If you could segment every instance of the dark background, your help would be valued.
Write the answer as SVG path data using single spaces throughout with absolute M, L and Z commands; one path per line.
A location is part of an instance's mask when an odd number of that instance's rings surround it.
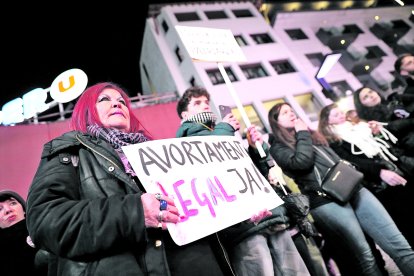
M 50 5 L 42 4 L 38 1 L 34 4 L 24 4 L 18 1 L 3 3 L 0 13 L 0 81 L 2 85 L 0 89 L 0 109 L 5 103 L 30 91 L 35 88 L 48 88 L 56 77 L 61 73 L 69 69 L 76 68 L 82 69 L 88 76 L 88 84 L 104 81 L 112 81 L 121 85 L 133 96 L 142 91 L 139 68 L 139 61 L 146 18 L 150 10 L 148 5 L 157 6 L 169 3 L 198 2 L 209 2 L 207 1 L 160 0 L 119 1 L 101 1 L 94 3 L 87 1 L 58 1 L 60 5 Z M 392 6 L 397 4 L 392 0 L 382 0 L 377 2 L 376 6 Z M 296 1 L 287 1 L 270 0 L 266 1 L 252 1 L 259 3 L 279 3 Z
M 88 85 L 101 81 L 113 81 L 122 85 L 130 94 L 136 95 L 141 89 L 139 70 L 139 60 L 145 23 L 148 12 L 148 0 L 131 3 L 102 4 L 85 7 L 84 5 L 73 2 L 60 2 L 59 7 L 52 7 L 26 6 L 3 9 L 0 13 L 0 79 L 2 86 L 0 90 L 0 109 L 5 103 L 30 91 L 35 88 L 48 88 L 56 77 L 61 73 L 69 69 L 76 68 L 82 69 L 88 76 Z

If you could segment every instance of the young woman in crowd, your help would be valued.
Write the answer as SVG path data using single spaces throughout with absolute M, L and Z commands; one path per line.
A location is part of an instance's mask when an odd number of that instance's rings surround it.
M 34 245 L 29 235 L 26 224 L 26 203 L 22 197 L 14 191 L 8 190 L 4 190 L 0 192 L 0 267 L 1 275 L 6 276 L 22 275 L 41 276 L 47 276 L 47 253 Z
M 221 239 L 228 250 L 230 259 L 237 275 L 241 276 L 260 275 L 264 276 L 283 275 L 309 275 L 309 272 L 294 243 L 288 230 L 291 221 L 283 204 L 274 209 L 264 218 L 253 223 L 249 220 L 233 225 L 219 232 Z M 231 112 L 222 118 L 221 122 L 216 123 L 216 115 L 211 112 L 210 101 L 210 95 L 204 87 L 189 87 L 177 103 L 177 112 L 182 122 L 176 134 L 177 137 L 205 136 L 214 135 L 234 136 L 241 125 Z M 249 144 L 248 151 L 251 158 L 266 178 L 269 172 L 267 162 L 269 148 L 253 124 L 248 130 Z M 267 155 L 266 157 L 261 158 L 259 153 L 255 146 L 255 141 L 259 141 Z
M 321 187 L 316 172 L 317 170 L 323 177 L 331 166 L 332 166 L 320 152 L 321 151 L 337 162 L 340 158 L 328 145 L 326 139 L 316 131 L 311 131 L 305 123 L 297 117 L 289 104 L 285 103 L 277 103 L 269 112 L 268 118 L 274 138 L 270 151 L 273 157 L 280 166 L 286 175 L 294 179 L 303 193 L 308 195 L 310 199 L 311 209 L 310 213 L 314 219 L 317 228 L 328 242 L 334 244 L 348 252 L 348 256 L 354 260 L 354 265 L 358 270 L 358 275 L 382 275 L 375 260 L 369 245 L 365 239 L 364 232 L 372 238 L 395 262 L 404 275 L 410 275 L 414 273 L 414 252 L 383 206 L 373 194 L 362 186 L 346 204 L 341 204 L 326 196 Z
M 364 86 L 354 92 L 353 96 L 355 108 L 360 119 L 367 121 L 374 121 L 384 123 L 384 127 L 394 134 L 399 139 L 398 143 L 398 147 L 403 151 L 403 155 L 414 156 L 414 95 L 395 95 L 398 97 L 410 97 L 404 101 L 394 100 L 386 100 L 376 91 L 368 87 Z
M 389 148 L 393 146 L 392 142 L 383 138 L 374 137 L 372 128 L 367 122 L 359 121 L 354 123 L 347 121 L 345 113 L 334 103 L 324 107 L 320 112 L 318 129 L 324 136 L 333 150 L 342 158 L 356 165 L 360 171 L 364 173 L 364 186 L 371 190 L 383 204 L 392 217 L 403 234 L 412 246 L 414 241 L 414 222 L 411 214 L 412 204 L 410 198 L 414 197 L 414 187 L 412 182 L 406 182 L 412 175 L 405 176 L 398 166 L 400 162 L 399 156 L 395 156 L 390 153 Z

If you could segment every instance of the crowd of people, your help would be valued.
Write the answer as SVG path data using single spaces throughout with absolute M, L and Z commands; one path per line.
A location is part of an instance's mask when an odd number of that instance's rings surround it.
M 255 125 L 248 125 L 246 152 L 259 172 L 281 198 L 295 194 L 283 179 L 292 179 L 299 190 L 295 207 L 303 212 L 299 217 L 292 209 L 291 202 L 286 202 L 271 210 L 265 209 L 251 213 L 248 219 L 184 245 L 177 245 L 168 231 L 168 225 L 178 225 L 187 219 L 174 198 L 166 193 L 149 193 L 128 160 L 122 147 L 155 140 L 133 113 L 127 92 L 120 85 L 103 81 L 89 86 L 78 99 L 70 121 L 72 130 L 44 144 L 40 164 L 29 188 L 27 201 L 12 190 L 0 191 L 0 215 L 1 275 L 168 275 L 175 276 L 198 275 L 264 275 L 309 275 L 316 276 L 345 275 L 387 275 L 379 248 L 390 256 L 404 275 L 414 275 L 414 229 L 410 206 L 414 189 L 412 181 L 414 174 L 414 56 L 407 54 L 398 58 L 395 63 L 396 72 L 407 79 L 407 89 L 401 94 L 395 94 L 385 99 L 380 92 L 365 86 L 353 92 L 355 109 L 342 110 L 334 103 L 327 105 L 320 110 L 318 129 L 311 129 L 297 114 L 288 102 L 277 103 L 269 110 L 268 121 L 271 128 L 267 142 Z M 240 129 L 240 123 L 233 113 L 225 114 L 220 120 L 210 107 L 210 95 L 204 87 L 189 87 L 177 102 L 177 114 L 181 122 L 175 138 L 203 136 L 234 136 Z M 325 193 L 321 186 L 321 180 L 333 166 L 326 158 L 335 161 L 346 160 L 364 175 L 348 202 L 340 202 Z M 265 157 L 261 154 L 258 145 L 262 147 Z

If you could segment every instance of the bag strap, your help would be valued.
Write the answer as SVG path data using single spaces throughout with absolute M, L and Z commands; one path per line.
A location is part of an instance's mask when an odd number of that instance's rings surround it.
M 336 164 L 325 152 L 314 145 L 312 145 L 315 150 L 316 150 L 326 159 L 334 166 Z M 318 167 L 315 164 L 314 166 L 314 170 L 319 186 L 322 186 L 322 178 L 319 171 Z M 316 194 L 322 197 L 329 197 L 327 194 L 322 191 L 318 190 L 317 189 Z
M 314 145 L 312 145 L 315 150 L 319 153 L 334 166 L 336 164 L 325 152 Z M 322 185 L 322 178 L 319 170 L 317 166 L 315 164 L 314 166 L 314 170 L 316 175 L 317 181 L 318 181 L 320 186 Z
M 312 145 L 314 148 L 315 149 L 326 159 L 333 165 L 337 164 L 325 153 L 325 152 L 314 145 Z

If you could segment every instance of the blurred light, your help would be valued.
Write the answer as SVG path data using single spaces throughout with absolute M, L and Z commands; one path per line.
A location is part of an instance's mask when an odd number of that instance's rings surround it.
M 9 125 L 22 122 L 24 121 L 23 110 L 23 99 L 21 98 L 15 98 L 15 99 L 8 102 L 4 105 L 3 104 L 2 111 L 3 115 L 2 122 L 5 125 Z
M 403 1 L 399 0 L 393 0 L 401 6 L 404 6 L 405 5 Z
M 376 5 L 376 1 L 378 0 L 368 0 L 370 1 L 366 1 L 363 3 L 364 7 L 369 8 L 367 7 L 372 7 L 375 3 Z
M 340 110 L 342 110 L 344 112 L 348 111 L 350 109 L 349 105 L 348 101 L 349 102 L 347 98 L 340 98 L 336 103 L 336 104 Z
M 350 8 L 354 5 L 354 1 L 343 1 L 339 3 L 340 8 L 347 9 L 345 8 Z
M 298 2 L 294 2 L 292 3 L 284 4 L 283 6 L 283 10 L 286 11 L 296 11 L 301 9 L 302 7 L 302 3 Z
M 331 54 L 325 57 L 324 61 L 319 70 L 316 76 L 318 78 L 322 78 L 326 76 L 326 75 L 338 61 L 342 54 L 341 53 L 337 53 L 335 54 Z
M 22 96 L 23 101 L 24 119 L 28 119 L 34 116 L 38 113 L 45 111 L 50 107 L 47 103 L 46 105 L 47 95 L 48 97 L 47 91 L 41 88 L 36 88 L 29 92 L 28 92 Z
M 339 42 L 343 45 L 346 43 L 346 40 L 343 39 Z
M 316 10 L 320 10 L 327 9 L 329 7 L 330 3 L 329 1 L 318 1 L 320 2 L 313 3 L 311 4 L 312 8 Z
M 377 22 L 380 18 L 380 16 L 376 15 L 375 17 L 374 15 L 374 18 Z
M 370 67 L 369 65 L 365 65 L 365 67 L 364 67 L 366 71 L 369 71 Z

